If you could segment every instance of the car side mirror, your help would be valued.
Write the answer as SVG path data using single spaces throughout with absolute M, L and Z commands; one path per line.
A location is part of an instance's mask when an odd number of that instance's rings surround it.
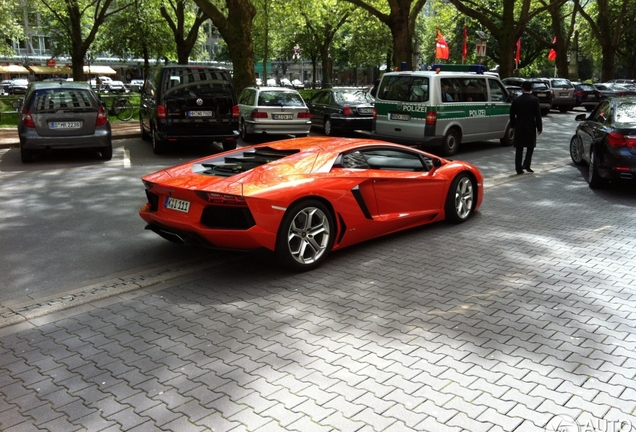
M 575 121 L 582 121 L 586 120 L 587 116 L 586 114 L 580 114 L 575 117 Z

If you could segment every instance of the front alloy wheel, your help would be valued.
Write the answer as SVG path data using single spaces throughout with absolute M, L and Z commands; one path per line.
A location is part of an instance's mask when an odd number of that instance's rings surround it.
M 276 253 L 283 263 L 290 268 L 297 271 L 306 271 L 317 267 L 326 259 L 333 245 L 335 234 L 335 225 L 330 211 L 323 203 L 317 200 L 309 199 L 297 203 L 289 208 L 279 229 L 276 248 Z
M 446 220 L 453 223 L 461 223 L 467 220 L 472 213 L 475 204 L 476 194 L 475 187 L 472 180 L 468 174 L 462 173 L 455 178 L 449 190 L 445 206 Z
M 571 158 L 574 164 L 578 166 L 584 165 L 584 161 L 582 155 L 582 148 L 581 141 L 576 135 L 572 137 L 570 144 L 570 152 Z

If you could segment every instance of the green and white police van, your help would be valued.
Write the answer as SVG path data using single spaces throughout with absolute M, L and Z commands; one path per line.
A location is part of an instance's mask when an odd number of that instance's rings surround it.
M 488 74 L 473 66 L 458 65 L 453 68 L 449 65 L 443 65 L 430 71 L 406 71 L 386 73 L 382 78 L 376 94 L 374 122 L 372 137 L 433 150 L 446 157 L 455 154 L 458 150 L 460 143 L 499 139 L 502 145 L 512 145 L 514 130 L 509 127 L 509 114 L 511 98 L 504 85 L 497 76 Z M 475 69 L 479 72 L 457 72 L 461 69 Z M 439 70 L 443 68 L 456 71 Z

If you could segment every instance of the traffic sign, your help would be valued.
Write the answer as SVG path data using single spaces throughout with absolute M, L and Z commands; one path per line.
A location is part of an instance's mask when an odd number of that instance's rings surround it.
M 476 44 L 476 51 L 477 57 L 485 57 L 486 53 L 486 44 L 485 42 L 481 42 Z

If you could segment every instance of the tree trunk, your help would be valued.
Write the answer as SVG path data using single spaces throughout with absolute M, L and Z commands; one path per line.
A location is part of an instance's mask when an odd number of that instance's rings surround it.
M 398 9 L 400 10 L 395 10 L 391 17 L 391 23 L 390 27 L 393 40 L 393 64 L 400 69 L 403 62 L 406 62 L 406 70 L 413 70 L 412 59 L 413 55 L 412 36 L 408 26 L 409 10 L 407 9 Z

